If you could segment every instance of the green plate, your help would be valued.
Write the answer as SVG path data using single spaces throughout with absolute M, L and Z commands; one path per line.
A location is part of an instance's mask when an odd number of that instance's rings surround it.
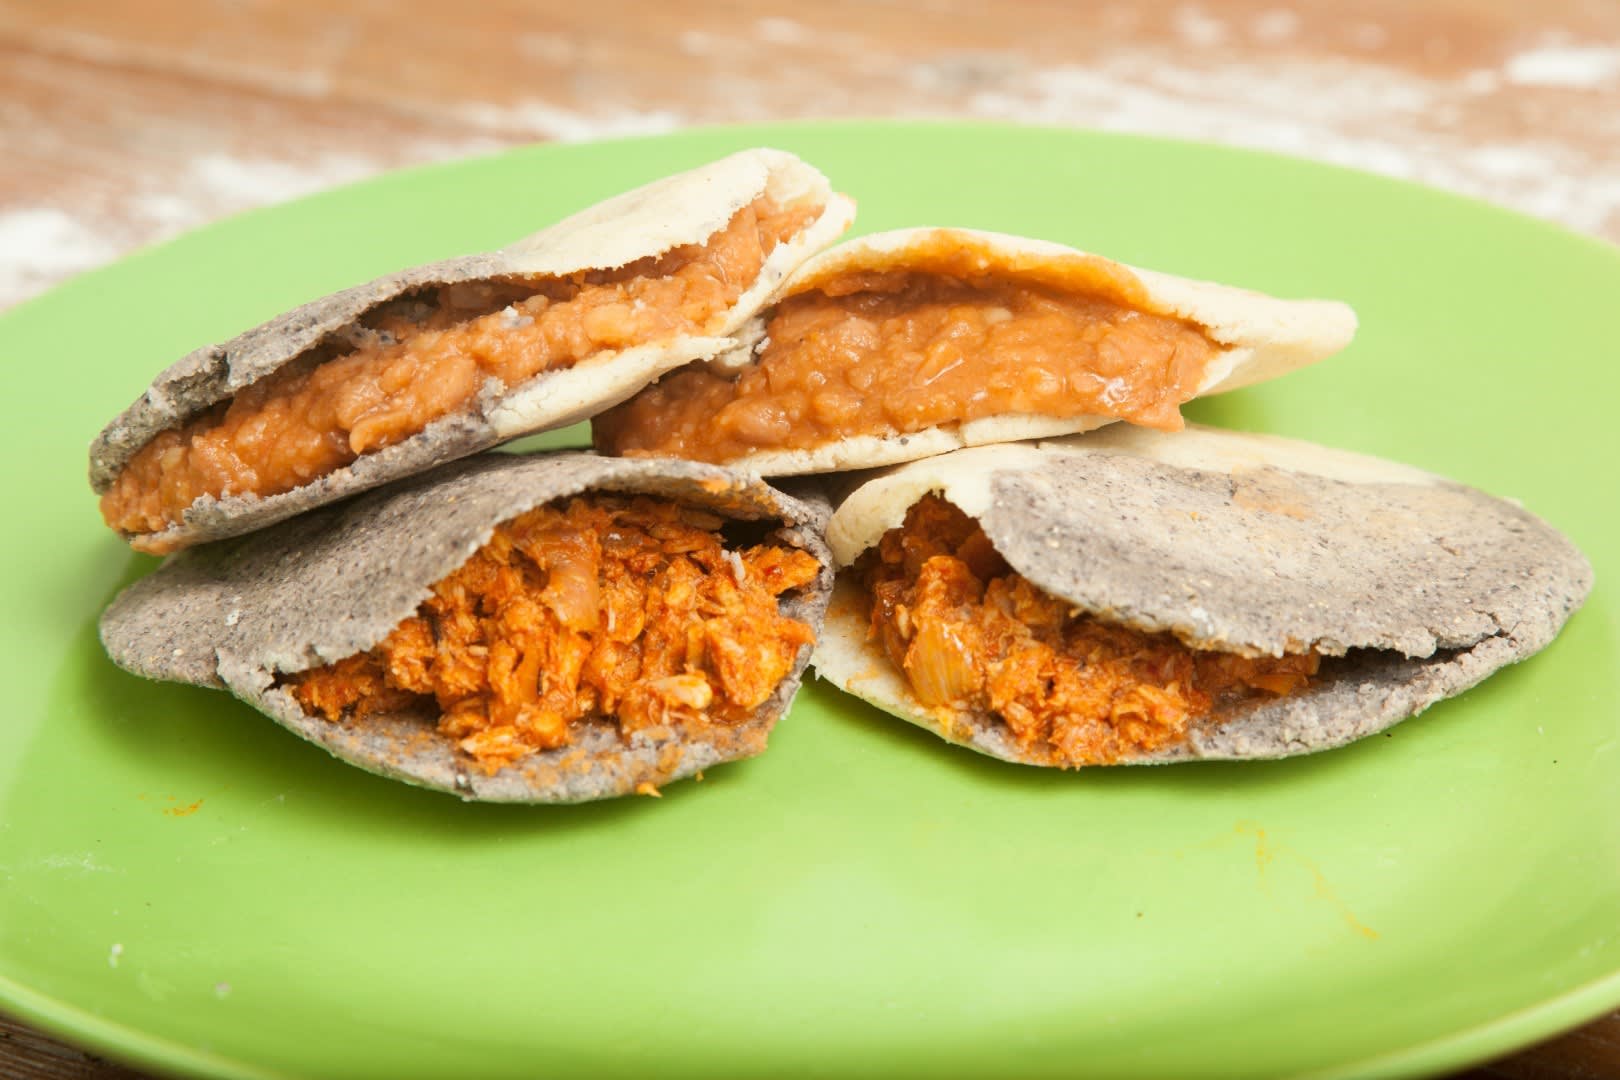
M 596 1074 L 1415 1075 L 1494 1056 L 1620 1004 L 1620 655 L 1607 575 L 1620 571 L 1613 479 L 1620 366 L 1613 320 L 1620 261 L 1613 249 L 1480 204 L 1352 172 L 1208 146 L 1037 129 L 874 123 L 716 130 L 645 140 L 534 149 L 397 175 L 234 219 L 80 278 L 0 319 L 12 525 L 3 530 L 8 606 L 1 654 L 11 707 L 0 731 L 0 1003 L 20 1016 L 113 1056 L 173 1071 L 243 1077 Z M 1279 432 L 1415 463 L 1521 501 L 1568 532 L 1597 563 L 1599 591 L 1546 653 L 1380 737 L 1318 757 L 1274 763 L 1052 773 L 1004 765 L 949 747 L 820 685 L 808 686 L 764 757 L 670 787 L 663 798 L 556 809 L 469 805 L 357 772 L 218 692 L 147 683 L 114 669 L 97 645 L 95 618 L 117 588 L 152 567 L 102 528 L 84 479 L 86 443 L 170 360 L 316 295 L 398 267 L 500 243 L 608 193 L 755 143 L 795 149 L 861 199 L 861 230 L 943 222 L 1047 236 L 1135 263 L 1282 293 L 1345 298 L 1364 325 L 1350 351 L 1311 370 L 1191 410 L 1204 421 Z

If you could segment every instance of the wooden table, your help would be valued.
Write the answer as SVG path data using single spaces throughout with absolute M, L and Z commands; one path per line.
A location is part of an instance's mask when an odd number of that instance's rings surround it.
M 408 164 L 454 158 L 539 139 L 580 139 L 714 122 L 833 116 L 974 116 L 1175 135 L 1270 149 L 1400 176 L 1494 201 L 1620 242 L 1620 5 L 1606 0 L 1219 0 L 1116 3 L 822 0 L 818 5 L 633 2 L 463 4 L 358 0 L 335 12 L 331 0 L 274 3 L 82 0 L 0 1 L 0 308 L 27 297 L 74 273 L 220 216 Z M 1620 1076 L 1620 1012 L 1469 1077 L 1559 1078 Z M 141 1075 L 98 1060 L 0 1017 L 0 1077 L 123 1080 Z

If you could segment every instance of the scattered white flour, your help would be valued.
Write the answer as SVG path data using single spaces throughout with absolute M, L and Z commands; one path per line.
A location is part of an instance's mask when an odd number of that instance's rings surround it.
M 1366 58 L 1279 56 L 1273 46 L 1301 36 L 1300 16 L 1280 5 L 1241 21 L 1220 19 L 1214 7 L 1187 3 L 1173 10 L 1170 40 L 1151 45 L 1123 43 L 1084 64 L 1037 64 L 1022 50 L 982 48 L 903 59 L 849 27 L 825 28 L 778 17 L 678 33 L 670 51 L 691 70 L 679 110 L 600 92 L 582 109 L 542 99 L 458 106 L 439 116 L 459 130 L 452 138 L 398 141 L 373 157 L 353 153 L 199 154 L 173 175 L 132 176 L 118 201 L 81 217 L 67 208 L 41 205 L 0 210 L 0 307 L 129 250 L 246 208 L 275 203 L 407 164 L 462 157 L 537 138 L 564 142 L 671 131 L 688 124 L 871 114 L 874 101 L 889 115 L 968 116 L 1178 137 L 1270 150 L 1400 177 L 1483 198 L 1590 232 L 1620 235 L 1620 110 L 1570 112 L 1517 104 L 1528 97 L 1620 84 L 1620 46 L 1550 38 L 1492 68 L 1477 68 L 1448 79 L 1420 77 L 1379 58 L 1390 32 L 1375 22 L 1353 23 L 1345 33 Z M 579 63 L 578 46 L 563 35 L 531 33 L 517 46 L 537 63 Z M 709 58 L 775 48 L 767 67 L 709 63 Z M 1103 19 L 1128 38 L 1138 17 L 1129 6 L 1111 5 Z M 806 48 L 840 59 L 842 78 L 793 57 Z M 89 38 L 69 42 L 76 54 L 91 55 L 101 45 Z M 318 88 L 279 86 L 278 93 L 319 94 Z
M 221 153 L 206 153 L 193 158 L 177 175 L 131 182 L 116 229 L 99 233 L 59 208 L 27 208 L 0 213 L 0 310 L 82 270 L 101 265 L 134 248 L 162 240 L 242 210 L 282 202 L 376 174 L 389 164 L 352 154 L 328 154 L 297 162 L 264 157 L 235 157 Z M 456 143 L 422 139 L 404 147 L 407 161 L 428 161 L 462 157 L 507 145 L 509 141 L 476 134 Z
M 133 195 L 129 208 L 132 216 L 165 237 L 242 209 L 281 202 L 372 175 L 380 170 L 375 162 L 353 155 L 326 155 L 310 161 L 295 163 L 265 158 L 241 158 L 211 152 L 194 158 L 183 171 L 160 190 L 149 190 Z
M 768 43 L 782 45 L 801 45 L 809 43 L 812 37 L 802 25 L 790 19 L 779 17 L 766 17 L 758 20 L 755 24 L 755 33 L 760 40 Z
M 683 53 L 690 56 L 706 57 L 713 54 L 717 48 L 718 40 L 715 35 L 700 30 L 684 30 L 679 33 L 676 40 L 677 48 Z
M 1257 40 L 1270 44 L 1278 44 L 1289 40 L 1297 34 L 1301 21 L 1297 13 L 1291 10 L 1279 8 L 1266 11 L 1255 18 L 1251 26 L 1251 32 Z
M 1599 88 L 1620 78 L 1620 46 L 1547 45 L 1514 55 L 1503 67 L 1507 80 L 1515 85 L 1585 89 Z
M 513 105 L 474 104 L 457 108 L 456 115 L 460 120 L 479 129 L 511 135 L 526 135 L 564 142 L 670 132 L 687 122 L 679 113 L 669 109 L 643 110 L 621 107 L 609 107 L 588 113 L 532 99 Z
M 1196 6 L 1189 5 L 1177 8 L 1172 17 L 1172 24 L 1176 33 L 1183 41 L 1199 47 L 1210 48 L 1223 44 L 1227 39 L 1227 29 L 1225 24 Z
M 114 873 L 113 868 L 98 862 L 92 853 L 87 852 L 81 855 L 51 855 L 43 857 L 40 861 L 45 868 L 56 870 L 75 871 L 79 873 Z
M 1267 65 L 1215 63 L 1202 67 L 1178 66 L 1172 54 L 1154 50 L 1118 54 L 1094 66 L 1060 66 L 1017 73 L 995 89 L 971 94 L 967 111 L 980 116 L 1108 130 L 1177 136 L 1282 152 L 1414 180 L 1507 205 L 1592 232 L 1620 218 L 1620 169 L 1600 174 L 1574 150 L 1533 132 L 1484 143 L 1459 135 L 1454 122 L 1457 110 L 1481 91 L 1482 78 L 1476 71 L 1451 84 L 1417 78 L 1386 66 L 1338 59 L 1276 60 Z M 1610 143 L 1620 148 L 1620 116 L 1588 116 L 1586 134 L 1611 134 Z
M 1352 43 L 1365 50 L 1372 51 L 1380 49 L 1388 43 L 1389 33 L 1387 29 L 1378 23 L 1360 23 L 1351 28 L 1350 35 Z
M 117 968 L 125 947 L 120 943 L 113 943 L 110 947 L 108 957 L 108 966 L 111 968 Z
M 123 246 L 94 231 L 64 211 L 56 208 L 21 208 L 0 213 L 0 306 L 38 291 L 72 274 L 105 263 L 120 254 Z

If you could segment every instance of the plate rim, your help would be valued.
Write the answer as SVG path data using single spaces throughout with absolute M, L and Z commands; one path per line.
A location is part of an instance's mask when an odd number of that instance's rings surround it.
M 784 132 L 830 134 L 903 128 L 981 132 L 1027 132 L 1065 138 L 1143 143 L 1269 161 L 1327 171 L 1468 207 L 1567 244 L 1574 241 L 1620 268 L 1620 245 L 1514 208 L 1406 178 L 1264 148 L 1131 131 L 1116 131 L 1056 124 L 945 117 L 866 117 L 697 125 L 672 131 L 586 140 L 521 143 L 484 152 L 389 169 L 280 202 L 243 209 L 117 255 L 111 262 L 73 274 L 0 312 L 0 325 L 32 316 L 67 286 L 87 287 L 135 259 L 162 253 L 196 234 L 317 201 L 336 193 L 396 178 L 481 166 L 502 159 L 530 155 L 566 154 L 579 147 L 656 143 L 698 138 L 745 138 L 757 132 L 767 144 Z M 1458 1030 L 1298 1075 L 1316 1080 L 1337 1080 L 1352 1076 L 1422 1076 L 1487 1062 L 1580 1027 L 1620 1007 L 1620 965 L 1610 972 L 1519 1009 Z M 133 1066 L 229 1080 L 290 1080 L 294 1075 L 108 1019 L 54 995 L 32 988 L 0 969 L 0 1011 L 98 1055 Z

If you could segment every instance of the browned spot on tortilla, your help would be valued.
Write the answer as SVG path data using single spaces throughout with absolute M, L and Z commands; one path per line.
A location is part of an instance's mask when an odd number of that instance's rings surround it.
M 1288 472 L 1271 468 L 1235 471 L 1231 478 L 1233 503 L 1240 508 L 1283 515 L 1298 520 L 1308 520 L 1315 515 L 1309 505 L 1310 496 Z

